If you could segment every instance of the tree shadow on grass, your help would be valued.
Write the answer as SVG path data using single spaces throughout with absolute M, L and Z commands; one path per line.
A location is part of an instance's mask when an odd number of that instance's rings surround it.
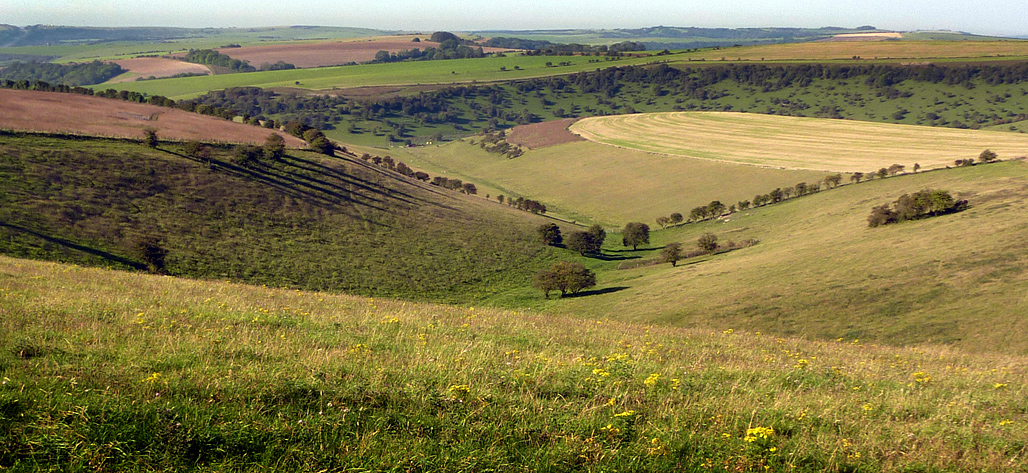
M 599 253 L 594 253 L 590 254 L 588 253 L 583 256 L 588 258 L 595 259 L 603 261 L 618 261 L 635 259 L 639 259 L 641 256 L 633 255 L 610 255 Z
M 122 264 L 138 270 L 146 269 L 146 265 L 117 255 L 94 248 L 77 244 L 71 241 L 43 234 L 21 226 L 0 222 L 0 227 L 20 232 L 34 236 L 50 243 L 56 244 L 70 249 L 79 251 L 102 258 L 108 261 Z
M 571 296 L 573 298 L 590 296 L 606 294 L 618 292 L 628 289 L 630 287 L 624 286 L 618 286 L 616 287 L 611 287 L 593 290 L 580 291 L 578 294 Z

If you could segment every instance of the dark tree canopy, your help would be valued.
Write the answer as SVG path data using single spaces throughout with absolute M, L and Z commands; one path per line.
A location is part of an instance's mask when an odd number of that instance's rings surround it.
M 712 233 L 705 233 L 698 239 L 697 244 L 698 248 L 703 251 L 709 254 L 713 253 L 717 250 L 718 246 L 718 240 L 717 236 Z
M 565 243 L 568 249 L 578 252 L 583 256 L 587 253 L 595 253 L 599 251 L 600 247 L 593 235 L 589 232 L 585 231 L 574 231 L 567 236 Z
M 649 226 L 640 222 L 630 222 L 622 229 L 623 245 L 626 246 L 632 246 L 634 251 L 639 245 L 649 243 Z
M 545 244 L 551 246 L 557 246 L 562 244 L 563 240 L 560 229 L 555 223 L 548 223 L 540 226 L 537 230 L 541 240 Z

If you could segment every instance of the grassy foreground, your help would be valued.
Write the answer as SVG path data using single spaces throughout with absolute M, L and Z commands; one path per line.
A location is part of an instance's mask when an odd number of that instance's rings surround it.
M 855 340 L 819 343 L 727 330 L 714 332 L 551 317 L 542 314 L 407 303 L 134 274 L 0 257 L 0 470 L 128 471 L 193 469 L 199 471 L 350 471 L 354 470 L 515 471 L 1023 471 L 1028 466 L 1025 358 L 991 355 L 970 356 L 935 346 L 905 349 L 866 346 Z

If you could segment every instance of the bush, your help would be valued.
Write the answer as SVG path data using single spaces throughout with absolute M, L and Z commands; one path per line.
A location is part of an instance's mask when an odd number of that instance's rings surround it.
M 712 254 L 717 251 L 718 247 L 718 240 L 717 236 L 712 233 L 705 233 L 698 239 L 697 244 L 698 248 L 703 251 L 709 254 Z

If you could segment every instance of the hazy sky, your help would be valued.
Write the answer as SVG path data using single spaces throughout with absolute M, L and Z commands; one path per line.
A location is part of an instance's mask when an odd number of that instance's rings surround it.
M 55 24 L 77 26 L 132 26 L 233 27 L 295 25 L 346 26 L 401 30 L 451 30 L 585 28 L 632 28 L 650 26 L 747 27 L 776 26 L 788 27 L 855 26 L 872 25 L 882 29 L 908 30 L 947 29 L 981 34 L 1028 35 L 1028 15 L 1025 0 L 992 0 L 985 2 L 966 0 L 758 0 L 736 1 L 686 0 L 519 0 L 497 1 L 471 0 L 439 1 L 385 0 L 34 0 L 0 0 L 0 22 L 20 26 L 35 24 Z

